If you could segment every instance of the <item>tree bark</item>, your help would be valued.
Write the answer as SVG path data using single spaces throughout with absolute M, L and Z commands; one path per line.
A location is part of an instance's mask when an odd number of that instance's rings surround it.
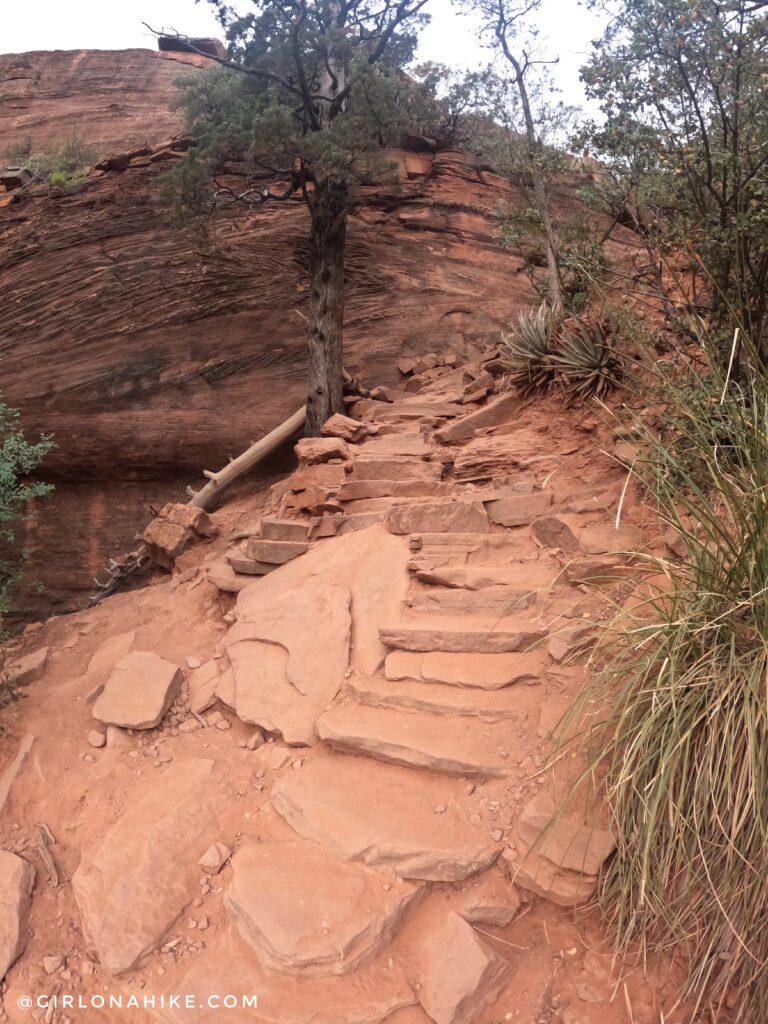
M 309 255 L 310 301 L 310 323 L 308 340 L 309 360 L 309 391 L 307 401 L 306 436 L 318 436 L 321 427 L 332 414 L 343 411 L 343 350 L 344 278 L 348 187 L 344 183 L 331 180 L 319 180 L 309 198 L 311 221 Z

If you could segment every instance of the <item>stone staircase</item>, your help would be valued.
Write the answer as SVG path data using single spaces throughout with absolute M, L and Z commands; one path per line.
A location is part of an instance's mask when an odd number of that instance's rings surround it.
M 473 373 L 450 367 L 416 393 L 359 400 L 329 426 L 329 437 L 298 443 L 299 469 L 273 489 L 273 510 L 225 556 L 239 595 L 235 623 L 223 641 L 232 667 L 223 673 L 215 694 L 241 718 L 306 751 L 300 769 L 277 774 L 270 792 L 278 837 L 238 849 L 224 903 L 235 930 L 182 983 L 193 987 L 218 971 L 236 992 L 245 954 L 265 973 L 266 1020 L 302 1021 L 300 1006 L 314 1005 L 313 1022 L 479 1024 L 490 1006 L 502 1009 L 512 969 L 508 958 L 475 927 L 512 921 L 527 890 L 565 907 L 582 902 L 594 891 L 598 868 L 614 847 L 602 825 L 569 808 L 560 820 L 556 785 L 546 769 L 549 727 L 542 727 L 547 699 L 563 702 L 578 689 L 582 668 L 559 669 L 559 663 L 591 634 L 608 605 L 587 595 L 572 564 L 597 556 L 604 571 L 623 563 L 618 545 L 605 544 L 600 552 L 580 550 L 578 537 L 596 524 L 609 535 L 611 500 L 591 504 L 586 494 L 575 514 L 573 494 L 538 485 L 574 451 L 515 423 L 516 398 L 503 393 L 480 405 L 489 390 L 480 366 Z M 487 876 L 496 896 L 485 909 L 466 894 Z M 326 1009 L 328 977 L 344 978 L 333 1010 Z M 437 912 L 428 912 L 434 883 L 447 883 Z M 270 1016 L 276 986 L 284 993 L 283 1005 Z M 215 583 L 223 576 L 220 561 L 207 570 Z M 429 921 L 426 935 L 415 926 L 421 914 Z M 193 1019 L 173 1012 L 162 1019 L 178 1022 Z

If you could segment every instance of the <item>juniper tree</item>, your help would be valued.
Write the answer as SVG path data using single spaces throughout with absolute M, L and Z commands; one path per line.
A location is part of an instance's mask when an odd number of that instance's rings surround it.
M 209 0 L 227 34 L 228 58 L 217 59 L 221 67 L 188 83 L 182 102 L 189 127 L 201 143 L 177 171 L 181 188 L 198 196 L 222 162 L 233 157 L 247 160 L 251 171 L 248 187 L 240 191 L 222 187 L 209 193 L 217 205 L 242 204 L 250 209 L 300 199 L 309 210 L 309 297 L 307 434 L 314 435 L 330 415 L 343 409 L 342 390 L 345 243 L 348 212 L 356 185 L 382 147 L 399 142 L 414 113 L 414 83 L 403 71 L 414 55 L 417 30 L 427 21 L 423 10 L 429 0 L 250 0 L 248 12 L 240 16 L 220 0 Z

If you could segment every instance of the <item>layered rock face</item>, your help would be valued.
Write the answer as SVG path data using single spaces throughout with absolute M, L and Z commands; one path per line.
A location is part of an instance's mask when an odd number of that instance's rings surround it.
M 128 523 L 122 501 L 115 503 L 109 481 L 142 480 L 155 499 L 182 495 L 179 479 L 198 480 L 201 468 L 214 469 L 290 415 L 304 401 L 305 373 L 307 214 L 299 203 L 269 208 L 248 219 L 224 218 L 210 225 L 207 240 L 174 224 L 158 180 L 168 164 L 139 157 L 126 170 L 92 174 L 80 191 L 70 195 L 21 194 L 0 212 L 0 352 L 4 398 L 23 411 L 26 429 L 54 433 L 58 447 L 46 464 L 47 475 L 99 490 L 83 502 L 61 484 L 37 545 L 40 580 L 50 584 L 51 562 L 44 533 L 57 534 L 56 507 L 63 509 L 70 529 L 72 504 L 99 521 L 73 524 L 84 540 L 70 548 L 66 578 L 56 580 L 60 595 L 73 585 L 87 587 L 102 556 L 128 548 L 144 517 Z M 510 317 L 536 299 L 517 256 L 498 246 L 496 212 L 501 202 L 525 202 L 522 190 L 453 151 L 392 153 L 401 184 L 365 187 L 350 222 L 345 336 L 347 369 L 370 383 L 395 383 L 398 358 L 427 352 L 471 354 L 475 346 L 495 341 Z M 192 55 L 133 50 L 112 52 L 38 53 L 0 57 L 0 133 L 8 145 L 31 137 L 33 150 L 54 147 L 71 124 L 101 152 L 124 149 L 131 143 L 161 142 L 180 128 L 169 108 L 181 64 L 209 63 Z M 556 216 L 566 220 L 579 210 L 577 180 L 556 195 Z M 119 504 L 113 519 L 102 511 Z
M 75 134 L 94 149 L 96 158 L 148 141 L 155 142 L 180 130 L 179 119 L 170 109 L 177 92 L 174 82 L 187 71 L 191 74 L 211 63 L 207 59 L 190 53 L 163 53 L 141 49 L 119 50 L 38 51 L 20 54 L 0 54 L 0 162 L 9 153 L 18 152 L 30 146 L 33 153 L 55 150 L 68 135 Z

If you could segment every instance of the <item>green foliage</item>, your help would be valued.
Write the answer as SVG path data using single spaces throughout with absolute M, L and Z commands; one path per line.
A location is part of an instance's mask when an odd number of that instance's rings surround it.
M 554 384 L 556 375 L 552 360 L 553 336 L 556 328 L 551 310 L 544 301 L 538 309 L 520 313 L 517 324 L 513 326 L 511 334 L 501 336 L 502 356 L 510 382 L 524 396 L 549 390 Z
M 713 1020 L 720 1020 L 726 998 L 736 998 L 735 1020 L 748 1024 L 764 1018 L 768 987 L 764 965 L 768 956 L 768 709 L 768 501 L 768 376 L 753 345 L 743 345 L 740 387 L 727 376 L 710 335 L 701 335 L 709 365 L 698 371 L 694 362 L 663 379 L 667 419 L 660 430 L 635 422 L 640 456 L 632 471 L 653 500 L 661 520 L 679 536 L 685 555 L 680 561 L 644 556 L 646 583 L 603 638 L 595 664 L 597 671 L 579 709 L 593 720 L 594 769 L 606 784 L 619 849 L 600 881 L 600 902 L 626 953 L 663 949 L 690 957 L 686 997 L 713 1009 Z
M 556 385 L 560 385 L 568 404 L 605 396 L 619 384 L 623 375 L 622 362 L 609 344 L 604 327 L 589 324 L 583 321 L 556 317 L 545 301 L 537 309 L 521 313 L 510 335 L 502 335 L 501 346 L 509 381 L 524 396 L 550 390 Z
M 85 170 L 93 161 L 93 150 L 77 132 L 73 131 L 63 139 L 58 148 L 42 153 L 32 153 L 31 144 L 23 145 L 20 150 L 6 155 L 6 163 L 11 166 L 19 166 L 31 172 L 37 181 L 45 183 L 50 187 L 66 192 L 72 191 L 85 181 Z
M 565 326 L 561 333 L 558 347 L 551 357 L 551 363 L 569 403 L 582 401 L 592 398 L 603 398 L 618 385 L 622 377 L 622 363 L 610 346 L 603 328 L 600 324 L 591 325 L 578 320 L 573 326 Z
M 693 273 L 691 287 L 694 306 L 709 305 L 715 330 L 737 318 L 762 350 L 768 336 L 768 162 L 765 158 L 765 141 L 768 130 L 768 12 L 765 4 L 744 0 L 617 0 L 609 24 L 582 74 L 591 97 L 601 102 L 605 120 L 586 133 L 590 146 L 610 162 L 614 180 L 604 179 L 606 201 L 629 216 L 659 260 L 687 251 Z
M 19 413 L 0 402 L 0 626 L 4 615 L 8 612 L 13 592 L 20 578 L 25 552 L 19 548 L 16 533 L 16 525 L 29 517 L 29 503 L 33 500 L 50 494 L 53 489 L 51 485 L 28 479 L 55 445 L 50 437 L 41 437 L 37 443 L 29 443 L 19 428 Z

